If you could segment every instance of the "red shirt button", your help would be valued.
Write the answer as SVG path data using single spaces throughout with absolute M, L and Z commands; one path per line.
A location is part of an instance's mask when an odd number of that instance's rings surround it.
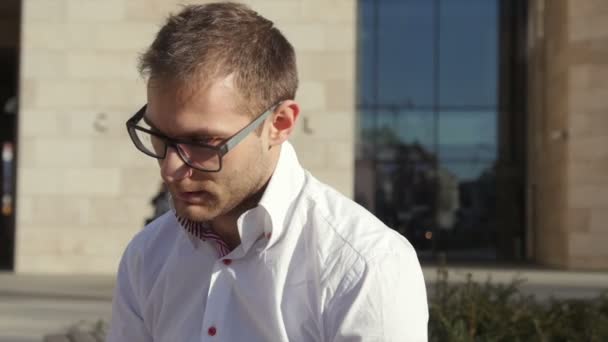
M 223 259 L 222 262 L 226 265 L 230 265 L 232 262 L 232 260 L 230 259 Z
M 215 336 L 217 332 L 215 326 L 214 328 L 213 326 L 209 328 L 208 331 L 208 335 L 213 336 Z

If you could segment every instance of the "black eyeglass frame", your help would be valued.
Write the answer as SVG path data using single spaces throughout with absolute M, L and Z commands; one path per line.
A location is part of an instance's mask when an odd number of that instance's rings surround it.
M 205 172 L 217 172 L 221 171 L 223 164 L 223 157 L 244 139 L 249 134 L 253 131 L 272 113 L 273 113 L 280 104 L 280 102 L 272 106 L 257 117 L 247 125 L 230 137 L 218 145 L 213 145 L 181 139 L 172 138 L 137 125 L 143 118 L 147 107 L 147 103 L 129 119 L 127 120 L 126 125 L 128 133 L 136 148 L 145 154 L 156 159 L 165 159 L 168 147 L 173 147 L 185 164 L 194 169 Z M 204 169 L 199 167 L 194 166 L 192 161 L 190 161 L 185 153 L 180 147 L 180 145 L 186 145 L 205 148 L 215 151 L 218 155 L 219 163 L 217 170 Z M 137 136 L 136 130 L 138 130 L 154 136 L 158 138 L 165 143 L 164 154 L 160 156 L 150 153 Z

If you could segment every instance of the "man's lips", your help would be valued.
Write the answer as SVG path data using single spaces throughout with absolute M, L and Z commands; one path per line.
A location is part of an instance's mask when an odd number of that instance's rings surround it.
M 203 201 L 203 199 L 209 195 L 208 192 L 204 191 L 179 191 L 176 193 L 176 197 L 180 200 L 190 203 L 199 203 Z

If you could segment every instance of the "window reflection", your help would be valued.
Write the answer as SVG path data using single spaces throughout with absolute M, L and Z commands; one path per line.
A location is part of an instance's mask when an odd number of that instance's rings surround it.
M 439 106 L 497 106 L 498 52 L 498 9 L 497 0 L 444 0 L 439 2 L 439 20 L 440 24 L 439 43 Z
M 495 244 L 496 230 L 496 172 L 494 163 L 453 162 L 451 163 L 443 163 L 439 168 L 437 219 L 438 236 L 440 248 L 444 250 L 451 250 L 454 255 L 462 254 L 465 250 L 469 257 L 482 258 L 491 258 L 495 256 L 495 252 L 490 248 Z
M 376 102 L 381 104 L 404 105 L 412 107 L 430 106 L 433 102 L 433 71 L 434 63 L 433 44 L 434 26 L 433 1 L 423 0 L 394 0 L 390 1 L 376 1 L 378 14 L 377 31 L 375 36 L 377 40 L 377 59 L 378 90 Z
M 448 252 L 449 257 L 494 258 L 496 245 L 496 163 L 498 159 L 498 111 L 497 104 L 498 78 L 498 0 L 360 0 L 359 68 L 359 123 L 356 160 L 355 199 L 368 208 L 387 224 L 407 237 L 423 257 L 439 252 Z
M 414 112 L 395 110 L 390 111 L 379 111 L 376 120 L 376 158 L 384 161 L 408 159 L 412 157 L 409 150 L 411 146 L 418 146 L 423 150 L 433 153 L 434 149 L 434 144 L 433 137 L 435 136 L 433 114 L 429 112 Z
M 375 75 L 377 62 L 376 57 L 377 53 L 374 42 L 376 33 L 374 29 L 376 20 L 374 15 L 376 14 L 374 9 L 376 0 L 363 0 L 359 2 L 358 13 L 358 17 L 359 25 L 357 37 L 358 41 L 358 57 L 357 61 L 358 65 L 358 75 L 357 79 L 358 91 L 358 103 L 368 104 L 375 102 L 375 97 L 377 84 Z
M 440 112 L 438 115 L 438 140 L 440 160 L 495 160 L 497 155 L 497 115 L 496 111 L 485 111 L 481 112 L 469 111 L 461 112 Z
M 359 102 L 363 104 L 386 104 L 428 108 L 435 105 L 434 95 L 438 93 L 438 105 L 451 107 L 474 106 L 497 106 L 498 54 L 498 0 L 360 0 L 359 5 Z
M 435 196 L 435 182 L 434 161 L 431 155 L 426 154 L 419 146 L 409 146 L 409 153 L 418 156 L 414 158 L 420 161 L 414 162 L 407 160 L 389 163 L 381 163 L 377 165 L 376 186 L 374 195 L 375 205 L 375 212 L 385 223 L 405 236 L 420 249 L 427 249 L 431 247 L 430 241 L 426 237 L 426 233 L 434 231 L 434 217 L 436 201 Z

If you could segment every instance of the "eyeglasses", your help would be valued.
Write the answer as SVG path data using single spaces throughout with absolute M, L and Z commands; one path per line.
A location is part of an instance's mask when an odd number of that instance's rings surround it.
M 158 132 L 153 131 L 151 127 L 143 127 L 138 125 L 143 118 L 146 110 L 147 105 L 145 105 L 134 115 L 126 122 L 126 124 L 129 135 L 137 149 L 147 155 L 157 159 L 165 159 L 168 147 L 174 148 L 185 164 L 194 169 L 206 172 L 219 172 L 222 168 L 222 158 L 239 143 L 250 133 L 258 127 L 269 115 L 275 111 L 278 104 L 273 106 L 261 114 L 254 120 L 231 137 L 224 141 L 218 145 L 213 145 L 205 143 L 188 140 L 170 138 Z

